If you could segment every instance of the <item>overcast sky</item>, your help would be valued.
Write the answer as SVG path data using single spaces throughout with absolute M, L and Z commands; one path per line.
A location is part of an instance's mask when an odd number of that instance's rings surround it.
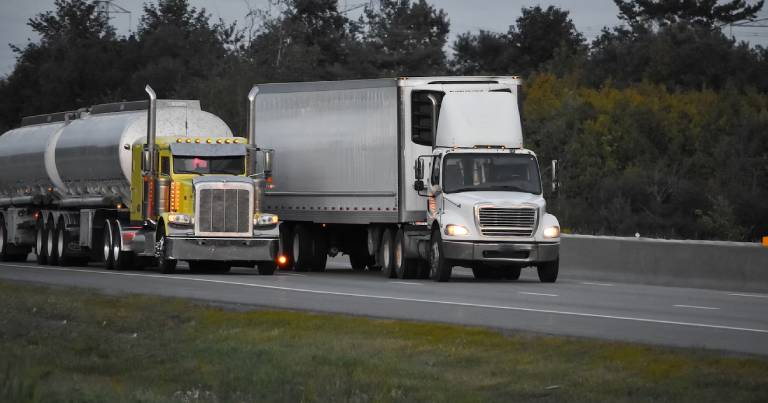
M 451 25 L 451 42 L 458 33 L 483 29 L 500 32 L 504 32 L 519 17 L 521 8 L 538 5 L 545 7 L 550 4 L 568 10 L 578 30 L 591 40 L 605 26 L 611 27 L 619 24 L 617 8 L 612 0 L 551 0 L 537 1 L 515 0 L 429 0 L 435 7 L 443 9 L 448 15 Z M 54 0 L 0 0 L 0 75 L 6 75 L 11 72 L 15 63 L 15 56 L 7 44 L 22 46 L 28 41 L 37 39 L 26 24 L 29 18 L 42 11 L 53 9 Z M 249 9 L 265 8 L 269 7 L 269 0 L 189 0 L 193 6 L 206 9 L 212 16 L 214 20 L 221 18 L 228 22 L 237 21 L 242 23 Z M 113 15 L 112 22 L 120 34 L 128 34 L 129 28 L 135 30 L 142 12 L 142 5 L 148 0 L 115 0 L 114 3 L 131 12 L 130 16 L 122 14 Z M 733 34 L 736 38 L 765 46 L 768 42 L 768 28 L 733 28 Z M 369 2 L 365 0 L 339 0 L 342 9 Z M 768 11 L 764 10 L 761 15 L 768 16 Z

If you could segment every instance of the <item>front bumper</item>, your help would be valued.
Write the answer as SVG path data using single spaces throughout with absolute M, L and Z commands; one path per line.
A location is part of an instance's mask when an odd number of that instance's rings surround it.
M 242 261 L 274 261 L 277 255 L 278 243 L 278 238 L 201 238 L 179 237 L 167 237 L 165 248 L 165 258 L 180 260 Z
M 511 262 L 540 262 L 556 260 L 559 256 L 559 251 L 560 243 L 511 243 L 483 242 L 466 242 L 444 241 L 443 246 L 444 254 L 448 259 L 466 261 Z

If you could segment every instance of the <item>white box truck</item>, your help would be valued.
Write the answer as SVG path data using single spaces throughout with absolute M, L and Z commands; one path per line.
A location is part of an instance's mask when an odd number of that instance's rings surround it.
M 258 146 L 276 150 L 272 189 L 267 191 L 265 210 L 280 215 L 281 250 L 294 270 L 325 270 L 327 255 L 348 254 L 354 270 L 381 270 L 386 277 L 421 278 L 449 281 L 453 266 L 471 267 L 477 278 L 518 278 L 523 267 L 536 267 L 541 282 L 554 282 L 558 276 L 560 233 L 558 219 L 547 213 L 538 161 L 534 151 L 524 149 L 518 98 L 521 81 L 516 77 L 404 77 L 391 79 L 266 84 L 254 86 L 251 92 L 249 124 Z

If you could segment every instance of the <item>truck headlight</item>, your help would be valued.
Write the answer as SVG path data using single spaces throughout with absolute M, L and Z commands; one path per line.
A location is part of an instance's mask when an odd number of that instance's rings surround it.
M 462 236 L 469 235 L 469 230 L 465 227 L 460 225 L 450 224 L 448 225 L 447 225 L 445 229 L 445 233 L 446 235 L 455 236 Z
M 264 226 L 275 225 L 279 222 L 279 217 L 274 214 L 261 214 L 254 217 L 253 222 L 254 226 Z
M 552 226 L 544 229 L 543 234 L 545 238 L 554 238 L 559 237 L 560 233 L 560 228 L 557 226 Z
M 181 225 L 190 225 L 192 224 L 192 220 L 190 216 L 186 214 L 180 214 L 176 213 L 178 214 L 170 214 L 168 215 L 168 219 L 169 223 Z

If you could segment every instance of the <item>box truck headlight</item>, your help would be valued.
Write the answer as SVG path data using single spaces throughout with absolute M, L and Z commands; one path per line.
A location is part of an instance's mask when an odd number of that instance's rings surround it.
M 455 236 L 462 236 L 469 235 L 469 230 L 465 227 L 460 225 L 450 224 L 448 225 L 447 225 L 445 229 L 445 233 L 446 235 Z
M 261 214 L 254 217 L 253 224 L 256 226 L 265 226 L 274 225 L 278 223 L 279 219 L 278 215 L 270 214 Z
M 545 238 L 554 238 L 559 237 L 560 233 L 560 228 L 557 226 L 552 226 L 544 229 L 543 234 Z
M 169 223 L 181 225 L 190 225 L 192 224 L 192 220 L 190 216 L 186 214 L 170 214 L 169 213 L 168 218 Z

